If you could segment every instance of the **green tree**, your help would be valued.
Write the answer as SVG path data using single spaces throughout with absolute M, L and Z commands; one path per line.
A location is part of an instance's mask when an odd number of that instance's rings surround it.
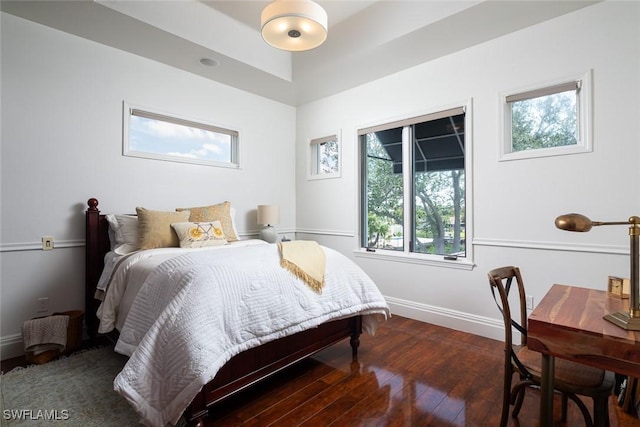
M 414 177 L 416 237 L 432 238 L 433 245 L 425 245 L 415 242 L 416 252 L 444 254 L 460 252 L 464 219 L 464 170 L 451 170 L 449 171 L 417 172 Z M 383 248 L 383 242 L 391 237 L 390 233 L 394 225 L 403 226 L 403 182 L 402 173 L 394 172 L 392 159 L 373 134 L 367 134 L 367 158 L 366 162 L 367 186 L 367 246 L 372 247 Z M 449 218 L 454 218 L 451 238 L 447 240 L 449 227 Z
M 464 171 L 460 170 L 429 172 L 416 174 L 415 181 L 416 209 L 416 235 L 430 236 L 433 240 L 433 253 L 441 254 L 450 253 L 458 253 L 461 248 L 461 241 L 462 215 L 464 211 Z M 447 218 L 454 217 L 451 248 L 447 249 L 446 242 Z M 426 249 L 418 248 L 420 252 L 426 252 Z M 419 217 L 423 221 L 418 221 Z
M 535 149 L 572 145 L 577 144 L 576 132 L 577 124 L 576 96 L 575 90 L 559 93 L 512 103 L 512 146 L 514 152 Z
M 392 225 L 403 225 L 403 212 L 402 199 L 403 195 L 401 174 L 393 174 L 393 162 L 384 148 L 375 137 L 375 134 L 368 134 L 366 146 L 367 150 L 367 218 L 368 246 L 373 247 L 379 247 L 380 237 L 387 238 Z
M 339 157 L 338 144 L 337 140 L 332 140 L 320 144 L 321 155 L 320 158 L 320 166 L 322 173 L 330 173 L 338 171 L 338 165 Z
M 372 212 L 368 212 L 368 233 L 369 235 L 368 240 L 369 244 L 368 247 L 378 247 L 381 235 L 384 239 L 388 234 L 390 229 L 389 223 L 384 218 Z

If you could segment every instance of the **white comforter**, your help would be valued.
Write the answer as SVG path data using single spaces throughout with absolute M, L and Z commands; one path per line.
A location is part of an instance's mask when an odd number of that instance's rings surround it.
M 135 299 L 122 329 L 116 350 L 132 356 L 114 382 L 115 390 L 127 398 L 147 425 L 160 426 L 176 422 L 202 386 L 214 378 L 218 370 L 233 356 L 251 347 L 316 326 L 330 320 L 363 313 L 363 329 L 371 334 L 389 314 L 389 309 L 378 289 L 364 272 L 346 257 L 328 248 L 323 248 L 326 255 L 325 288 L 320 296 L 280 265 L 277 245 L 261 245 L 217 251 L 193 252 L 167 260 L 150 273 Z
M 226 245 L 202 248 L 180 248 L 174 247 L 137 251 L 124 255 L 120 255 L 110 252 L 105 256 L 105 266 L 97 286 L 98 292 L 95 297 L 103 300 L 96 313 L 100 321 L 98 332 L 102 334 L 109 333 L 114 329 L 121 330 L 134 299 L 148 275 L 152 270 L 163 262 L 178 255 L 194 252 L 210 252 L 255 245 L 267 245 L 264 241 L 256 239 L 249 239 L 236 241 Z

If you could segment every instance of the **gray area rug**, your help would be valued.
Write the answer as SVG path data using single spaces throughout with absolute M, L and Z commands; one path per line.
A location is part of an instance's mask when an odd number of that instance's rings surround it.
M 124 398 L 113 390 L 113 381 L 126 362 L 126 357 L 115 353 L 110 346 L 78 353 L 46 364 L 15 369 L 0 376 L 1 410 L 1 426 L 84 426 L 139 426 L 139 418 Z

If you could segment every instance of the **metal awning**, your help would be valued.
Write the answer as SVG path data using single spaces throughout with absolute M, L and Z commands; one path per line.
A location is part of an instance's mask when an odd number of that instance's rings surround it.
M 421 172 L 444 171 L 464 169 L 465 150 L 464 137 L 464 113 L 454 116 L 446 117 L 412 125 L 414 129 L 415 172 Z M 376 136 L 392 161 L 394 173 L 402 173 L 402 127 L 374 132 Z

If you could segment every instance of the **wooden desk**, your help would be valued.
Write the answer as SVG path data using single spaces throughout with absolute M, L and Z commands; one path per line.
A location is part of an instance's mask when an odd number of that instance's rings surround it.
M 640 377 L 640 331 L 627 331 L 603 319 L 604 315 L 618 311 L 627 311 L 629 301 L 610 297 L 603 291 L 555 284 L 549 291 L 530 315 L 528 322 L 528 348 L 542 353 L 542 377 L 540 419 L 540 427 L 553 426 L 553 394 L 554 356 L 634 377 Z

